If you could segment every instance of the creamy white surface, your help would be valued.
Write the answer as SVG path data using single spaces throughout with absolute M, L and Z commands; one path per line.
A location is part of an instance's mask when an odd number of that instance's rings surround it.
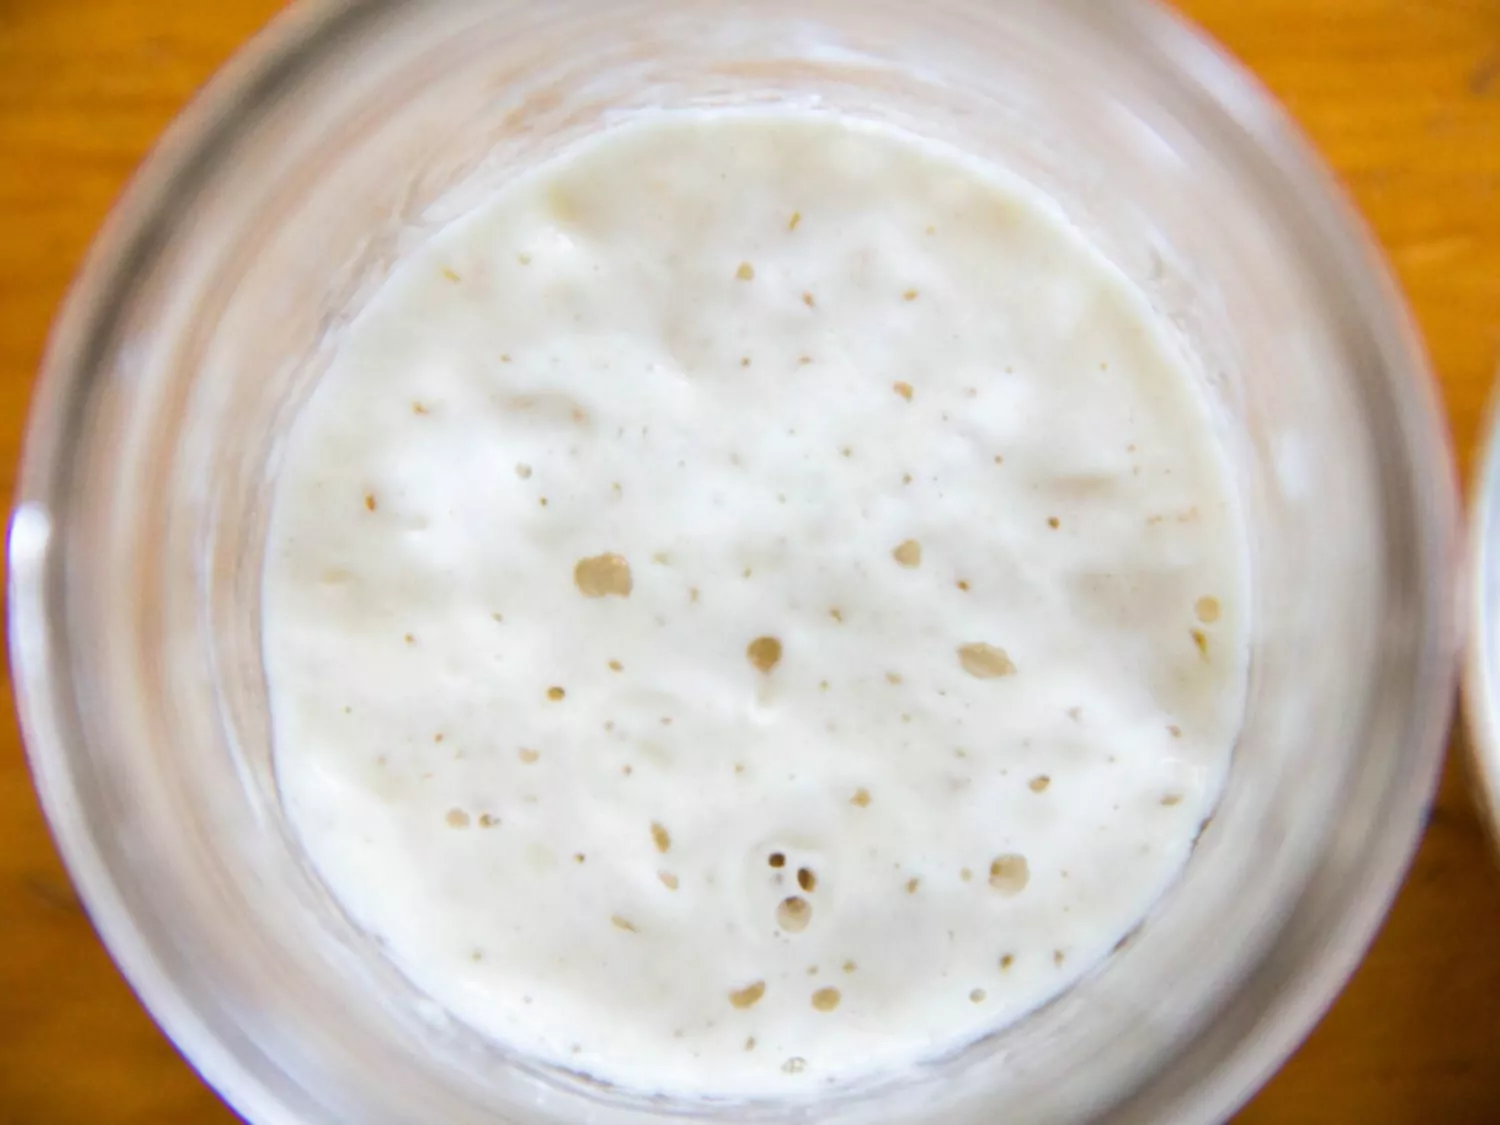
M 359 317 L 288 440 L 267 552 L 263 623 L 279 782 L 287 813 L 328 886 L 419 986 L 460 1018 L 512 1047 L 637 1089 L 760 1095 L 899 1067 L 966 1042 L 1046 1001 L 1103 959 L 1176 876 L 1220 788 L 1242 709 L 1246 564 L 1239 513 L 1205 405 L 1138 294 L 1040 198 L 1002 174 L 901 134 L 823 117 L 704 115 L 625 126 L 522 177 L 406 262 Z M 574 566 L 610 552 L 629 564 L 630 595 L 584 596 Z M 976 678 L 958 652 L 980 642 L 1003 650 L 1014 674 Z M 805 930 L 787 932 L 777 906 L 792 895 L 811 906 Z M 760 636 L 781 642 L 780 663 L 763 673 L 746 650 Z M 920 566 L 901 565 L 892 552 L 908 539 L 921 544 Z

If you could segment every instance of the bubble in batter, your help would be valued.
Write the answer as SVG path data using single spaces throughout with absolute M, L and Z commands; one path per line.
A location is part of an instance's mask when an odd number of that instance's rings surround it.
M 1017 669 L 1004 649 L 982 642 L 963 644 L 958 650 L 959 662 L 964 671 L 977 679 L 989 679 L 1014 675 Z

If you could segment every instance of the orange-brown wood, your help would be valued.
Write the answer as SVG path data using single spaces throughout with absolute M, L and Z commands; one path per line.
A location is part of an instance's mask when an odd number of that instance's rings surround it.
M 1473 465 L 1483 409 L 1500 357 L 1500 0 L 1182 0 L 1185 9 L 1254 69 L 1304 126 L 1351 191 L 1393 262 L 1427 337 L 1465 472 Z M 29 395 L 48 324 L 87 244 L 125 180 L 170 118 L 224 59 L 280 7 L 276 0 L 0 0 L 0 487 L 10 494 Z M 1490 1125 L 1500 1121 L 1500 879 L 1457 766 L 1451 762 L 1424 843 L 1400 900 L 1360 972 L 1308 1042 L 1238 1119 L 1244 1125 L 1347 1123 Z M 58 861 L 33 795 L 14 720 L 0 711 L 0 1125 L 212 1125 L 235 1120 L 152 1025 L 98 943 Z

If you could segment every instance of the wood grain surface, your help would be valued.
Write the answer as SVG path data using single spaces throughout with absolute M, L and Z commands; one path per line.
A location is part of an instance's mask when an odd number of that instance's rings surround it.
M 1500 0 L 1185 0 L 1184 8 L 1257 72 L 1307 130 L 1353 194 L 1393 262 L 1427 336 L 1466 476 L 1474 457 L 1482 412 L 1500 356 Z M 10 495 L 30 390 L 50 320 L 87 244 L 126 179 L 171 117 L 226 57 L 280 7 L 272 0 L 0 0 L 0 485 Z M 1299 1052 L 1237 1120 L 1244 1125 L 1362 1123 L 1477 1125 L 1500 1122 L 1500 880 L 1453 754 L 1416 864 L 1386 926 L 1345 993 Z M 70 887 L 34 798 L 9 700 L 0 717 L 0 1124 L 12 1125 L 208 1125 L 235 1120 L 160 1034 L 111 964 Z

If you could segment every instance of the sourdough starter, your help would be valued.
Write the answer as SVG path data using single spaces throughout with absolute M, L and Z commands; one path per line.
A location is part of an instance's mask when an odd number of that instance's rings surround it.
M 514 1050 L 641 1091 L 758 1096 L 901 1069 L 1017 1019 L 1097 966 L 1177 876 L 1219 792 L 1241 716 L 1246 665 L 1246 554 L 1241 516 L 1205 396 L 1140 294 L 1038 193 L 999 170 L 891 129 L 811 114 L 661 116 L 618 127 L 517 178 L 406 261 L 358 317 L 290 436 L 279 476 L 264 582 L 264 642 L 281 798 L 326 885 L 414 983 L 457 1017 Z

